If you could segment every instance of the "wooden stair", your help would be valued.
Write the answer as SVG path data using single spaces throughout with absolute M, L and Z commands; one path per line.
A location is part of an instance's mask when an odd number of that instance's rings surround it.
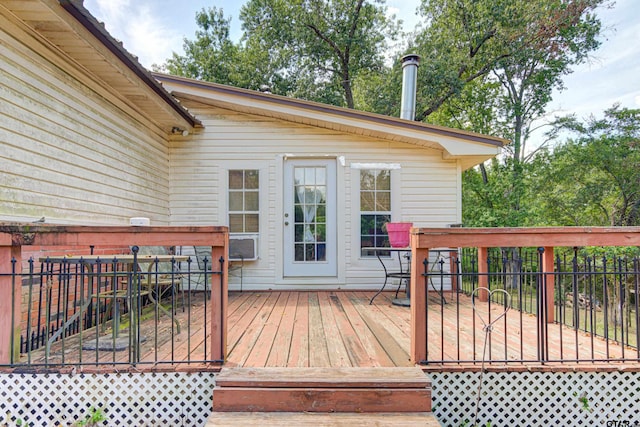
M 213 412 L 208 421 L 207 427 L 249 425 L 273 426 L 277 425 L 300 426 L 367 426 L 372 425 L 387 426 L 440 426 L 431 413 L 431 384 L 429 379 L 418 367 L 410 368 L 223 368 L 217 377 L 213 395 Z

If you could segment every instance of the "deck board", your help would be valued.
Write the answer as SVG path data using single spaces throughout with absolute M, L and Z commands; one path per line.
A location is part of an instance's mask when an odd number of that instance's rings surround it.
M 266 294 L 266 298 L 255 314 L 251 316 L 252 310 L 247 312 L 248 316 L 247 319 L 251 319 L 251 321 L 245 330 L 238 330 L 239 325 L 235 325 L 231 330 L 235 329 L 240 334 L 240 338 L 238 342 L 230 352 L 229 354 L 234 354 L 238 356 L 237 361 L 238 366 L 244 366 L 247 360 L 253 360 L 252 352 L 260 349 L 255 347 L 256 343 L 259 339 L 266 323 L 281 293 L 274 292 Z M 257 304 L 250 308 L 258 308 Z M 228 362 L 232 362 L 230 358 Z
M 254 344 L 254 349 L 250 354 L 246 361 L 246 365 L 257 366 L 266 366 L 270 354 L 274 348 L 274 344 L 276 341 L 276 337 L 284 315 L 285 308 L 289 299 L 290 293 L 280 293 L 277 300 L 273 306 L 259 336 Z
M 322 318 L 323 330 L 325 336 L 324 338 L 329 356 L 331 366 L 336 367 L 341 367 L 352 366 L 350 355 L 345 344 L 348 340 L 344 340 L 345 336 L 353 336 L 353 334 L 341 327 L 340 322 L 333 310 L 329 294 L 323 292 L 319 294 L 318 301 Z M 313 328 L 314 324 L 309 326 Z
M 293 332 L 295 315 L 296 312 L 298 296 L 295 294 L 287 293 L 287 302 L 282 308 L 282 316 L 275 335 L 273 339 L 273 345 L 264 366 L 282 367 L 287 366 L 287 361 L 289 357 Z
M 362 318 L 353 303 L 351 294 L 341 299 L 338 295 L 333 295 L 330 300 L 340 314 L 341 323 L 340 328 L 343 332 L 343 336 L 348 332 L 345 341 L 352 360 L 353 366 L 366 367 L 381 366 L 386 367 L 395 366 L 374 334 Z
M 302 367 L 309 367 L 309 305 L 307 293 L 297 293 L 297 302 L 295 316 L 293 323 L 293 332 L 288 360 L 285 366 Z
M 309 334 L 309 366 L 331 366 L 329 354 L 325 337 L 324 325 L 322 322 L 322 316 L 320 308 L 319 299 L 317 293 L 309 293 Z

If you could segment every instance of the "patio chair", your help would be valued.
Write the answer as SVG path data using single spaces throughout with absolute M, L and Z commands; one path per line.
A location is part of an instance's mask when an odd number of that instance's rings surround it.
M 205 257 L 207 261 L 206 264 L 207 273 L 212 270 L 212 262 L 211 247 L 199 246 L 194 246 L 194 252 L 195 252 L 199 270 L 204 272 Z M 240 290 L 242 293 L 243 279 L 244 257 L 240 254 L 230 254 L 230 258 L 234 257 L 234 261 L 229 261 L 228 270 L 229 276 L 239 271 L 240 283 Z M 197 285 L 204 285 L 204 278 L 201 273 L 196 281 Z M 208 286 L 210 286 L 211 282 L 207 282 Z M 238 264 L 237 260 L 241 260 Z
M 209 292 L 209 298 L 210 296 L 210 289 L 211 283 L 205 280 L 205 275 L 212 270 L 212 256 L 211 247 L 207 246 L 194 246 L 195 257 L 197 262 L 199 274 L 195 277 L 197 278 L 193 281 L 198 287 L 202 286 L 205 292 Z M 210 288 L 208 290 L 206 285 Z
M 155 263 L 149 265 L 149 270 L 147 271 L 148 277 L 149 290 L 154 293 L 155 297 L 158 301 L 162 300 L 170 291 L 176 291 L 181 293 L 182 305 L 184 310 L 185 300 L 185 292 L 182 283 L 183 276 L 178 263 L 164 262 L 158 262 L 157 267 Z M 165 246 L 143 246 L 139 248 L 138 256 L 149 256 L 160 255 L 164 256 L 171 255 Z

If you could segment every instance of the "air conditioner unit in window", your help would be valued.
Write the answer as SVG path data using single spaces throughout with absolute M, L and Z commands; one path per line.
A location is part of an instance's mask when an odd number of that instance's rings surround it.
M 233 261 L 244 260 L 244 261 L 251 260 L 255 260 L 258 258 L 257 253 L 257 236 L 238 235 L 234 236 L 230 236 L 229 245 L 229 260 Z

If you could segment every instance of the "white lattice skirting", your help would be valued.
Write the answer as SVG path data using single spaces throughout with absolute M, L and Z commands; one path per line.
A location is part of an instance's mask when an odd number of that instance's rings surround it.
M 479 427 L 490 423 L 491 427 L 598 426 L 640 426 L 640 372 L 608 372 L 604 373 L 588 372 L 566 373 L 540 372 L 501 372 L 484 374 L 478 422 Z M 470 372 L 438 373 L 430 374 L 433 390 L 433 413 L 443 426 L 471 425 L 475 413 L 479 374 Z
M 129 425 L 138 426 L 204 426 L 212 410 L 212 394 L 214 383 L 214 373 L 143 373 L 139 374 L 0 374 L 0 426 L 18 426 L 21 421 L 23 426 L 68 426 L 90 414 L 92 407 L 101 409 L 107 419 L 102 425 L 111 426 Z
M 142 426 L 204 426 L 211 412 L 214 373 L 142 373 L 133 374 L 0 374 L 0 426 L 16 426 L 20 423 L 31 426 L 68 426 L 89 414 L 93 406 L 101 409 L 108 419 L 102 424 L 109 426 L 129 425 Z M 595 426 L 640 426 L 640 373 L 611 372 L 599 373 L 504 372 L 484 374 L 479 416 L 480 426 L 490 422 L 492 427 Z M 475 410 L 479 373 L 460 372 L 450 373 L 432 373 L 433 391 L 433 412 L 442 425 L 456 427 L 471 424 Z

